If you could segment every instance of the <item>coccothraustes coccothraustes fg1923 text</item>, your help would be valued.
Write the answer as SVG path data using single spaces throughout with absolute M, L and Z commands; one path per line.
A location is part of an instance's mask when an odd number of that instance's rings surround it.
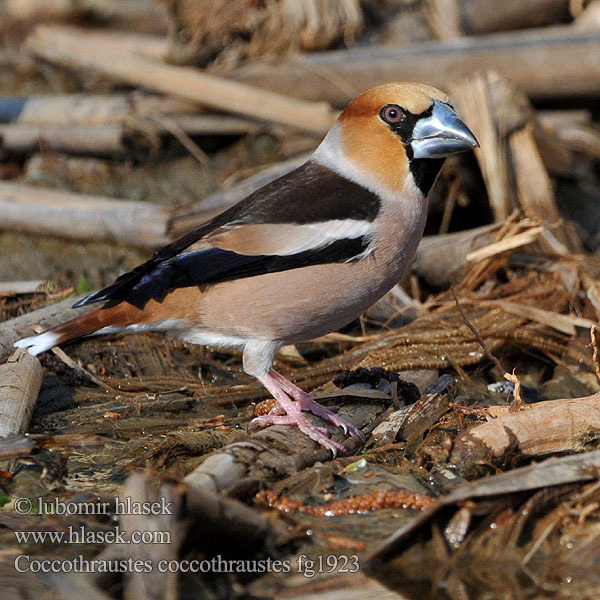
M 307 410 L 351 433 L 362 436 L 361 432 L 315 401 L 272 368 L 273 357 L 281 346 L 309 340 L 340 328 L 356 318 L 398 282 L 411 261 L 422 236 L 427 212 L 427 196 L 448 155 L 476 148 L 476 138 L 455 113 L 446 94 L 430 86 L 413 83 L 391 83 L 370 89 L 353 100 L 343 111 L 309 160 L 304 165 L 263 187 L 223 213 L 155 253 L 147 262 L 124 274 L 111 285 L 79 301 L 75 307 L 99 303 L 98 307 L 46 332 L 15 342 L 34 355 L 77 337 L 118 332 L 164 331 L 191 343 L 242 349 L 244 370 L 258 379 L 278 402 L 270 414 L 257 418 L 264 424 L 294 424 L 314 440 L 335 454 L 344 448 L 326 435 L 326 430 L 312 425 L 302 413 Z

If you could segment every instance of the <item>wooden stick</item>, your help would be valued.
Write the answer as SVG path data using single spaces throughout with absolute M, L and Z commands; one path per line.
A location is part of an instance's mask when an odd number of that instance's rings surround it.
M 23 294 L 32 294 L 40 291 L 41 286 L 48 283 L 46 280 L 36 280 L 32 281 L 16 281 L 0 282 L 0 297 L 7 296 L 11 296 Z
M 77 94 L 50 94 L 42 96 L 16 97 L 8 97 L 0 98 L 0 122 L 24 125 L 79 125 L 92 126 L 118 124 L 133 117 L 165 115 L 195 115 L 198 111 L 198 107 L 192 103 L 162 96 L 136 93 L 115 93 L 108 95 L 79 93 Z
M 505 459 L 515 459 L 517 450 L 520 455 L 531 456 L 547 455 L 558 452 L 569 452 L 582 451 L 590 432 L 597 431 L 600 426 L 600 392 L 588 397 L 563 399 L 540 402 L 517 413 L 506 414 L 481 425 L 476 426 L 460 436 L 455 442 L 450 461 L 460 467 L 460 472 L 465 473 L 476 464 L 482 464 L 489 461 L 499 465 Z
M 110 96 L 83 94 L 59 94 L 55 95 L 22 97 L 6 97 L 0 99 L 0 121 L 4 122 L 19 123 L 23 125 L 69 125 L 76 124 L 95 125 L 117 123 L 132 111 L 130 95 L 122 94 L 114 94 Z
M 444 289 L 453 283 L 458 283 L 462 277 L 469 254 L 480 248 L 487 246 L 495 241 L 500 225 L 493 224 L 459 232 L 439 235 L 424 236 L 419 245 L 411 269 L 429 284 L 439 289 Z
M 457 13 L 459 17 L 459 26 L 463 33 L 470 35 L 497 31 L 521 29 L 540 26 L 550 24 L 568 16 L 569 0 L 503 0 L 501 11 L 496 0 L 458 0 L 459 7 Z M 448 0 L 436 0 L 440 3 L 444 3 Z
M 37 28 L 26 41 L 26 47 L 37 56 L 72 69 L 89 69 L 115 80 L 151 89 L 198 103 L 216 109 L 288 125 L 295 128 L 322 134 L 328 130 L 334 119 L 334 113 L 326 102 L 308 102 L 257 89 L 249 85 L 220 78 L 192 68 L 170 66 L 135 54 L 113 49 L 109 43 L 99 43 L 98 34 L 91 40 L 87 30 L 76 28 L 43 25 Z
M 155 248 L 169 242 L 166 233 L 167 212 L 149 203 L 140 201 L 118 200 L 96 196 L 52 190 L 19 184 L 0 182 L 0 228 L 85 240 L 95 239 L 112 240 L 144 248 Z
M 453 286 L 450 287 L 450 288 L 454 301 L 463 321 L 472 333 L 488 358 L 495 366 L 500 376 L 504 376 L 507 372 L 498 359 L 490 350 L 478 331 L 467 317 L 458 299 Z
M 154 141 L 154 135 L 173 134 L 174 129 L 189 135 L 242 135 L 262 132 L 281 133 L 282 128 L 268 123 L 218 115 L 182 115 L 170 116 L 158 114 L 141 118 L 122 118 L 120 122 L 92 126 L 39 124 L 0 124 L 0 154 L 19 154 L 35 152 L 41 148 L 46 151 L 55 151 L 116 157 L 130 155 L 133 147 L 144 149 L 150 145 L 147 141 L 148 136 Z
M 92 15 L 98 20 L 104 22 L 109 21 L 114 28 L 119 30 L 118 34 L 128 38 L 137 36 L 124 30 L 131 29 L 138 31 L 162 32 L 166 29 L 167 23 L 164 14 L 153 0 L 121 0 L 117 2 L 110 0 L 45 0 L 41 2 L 37 0 L 5 0 L 2 4 L 3 19 L 18 19 L 28 23 L 44 20 L 56 22 L 80 18 L 88 18 Z M 165 47 L 168 40 L 155 36 L 151 36 L 162 41 Z
M 27 431 L 42 382 L 43 376 L 43 371 L 38 359 L 22 349 L 17 349 L 10 357 L 5 364 L 0 365 L 0 437 L 23 434 Z
M 478 74 L 473 77 L 453 83 L 450 87 L 449 91 L 461 115 L 469 124 L 480 143 L 480 147 L 476 149 L 475 153 L 485 184 L 491 209 L 496 222 L 503 222 L 511 213 L 510 197 L 507 173 L 506 140 L 500 129 L 497 113 L 500 106 L 505 107 L 513 95 L 512 88 L 506 81 L 490 73 L 484 75 Z
M 509 135 L 508 141 L 515 174 L 518 200 L 526 216 L 537 217 L 546 223 L 555 223 L 561 218 L 557 208 L 552 187 L 552 183 L 542 162 L 533 134 L 533 125 L 529 124 L 524 127 L 515 131 Z M 557 232 L 562 242 L 565 239 L 561 232 Z
M 532 98 L 558 98 L 576 95 L 600 95 L 600 38 L 596 31 L 579 30 L 565 26 L 461 38 L 444 42 L 427 42 L 398 47 L 373 47 L 296 56 L 276 64 L 257 63 L 242 67 L 230 75 L 238 81 L 275 91 L 294 89 L 299 96 L 308 99 L 326 99 L 338 106 L 343 106 L 356 94 L 376 85 L 390 81 L 419 81 L 444 88 L 451 82 L 479 71 L 495 71 L 512 81 L 522 91 Z M 342 87 L 335 82 L 340 79 L 346 84 Z
M 34 152 L 42 148 L 47 151 L 59 151 L 80 154 L 90 154 L 108 156 L 123 156 L 127 153 L 128 149 L 125 143 L 123 126 L 116 124 L 89 126 L 20 125 L 16 124 L 0 125 L 0 154 L 21 154 Z
M 120 524 L 125 532 L 145 531 L 147 535 L 157 535 L 158 543 L 141 543 L 131 537 L 131 533 L 123 533 L 128 537 L 127 556 L 141 562 L 150 561 L 155 564 L 162 560 L 168 563 L 177 559 L 183 542 L 188 523 L 183 517 L 184 505 L 183 489 L 166 483 L 152 483 L 149 473 L 133 473 L 126 480 L 122 490 L 122 501 L 130 502 L 132 506 L 156 506 L 162 508 L 150 514 L 140 514 L 141 511 L 125 511 L 120 518 Z M 133 569 L 125 574 L 124 598 L 128 600 L 159 600 L 164 598 L 177 599 L 177 578 L 159 568 L 155 568 L 144 574 Z

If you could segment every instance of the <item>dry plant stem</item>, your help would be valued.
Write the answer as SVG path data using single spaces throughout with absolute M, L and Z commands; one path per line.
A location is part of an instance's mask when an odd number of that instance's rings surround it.
M 14 107 L 15 101 L 21 103 L 19 115 L 14 117 L 14 112 L 3 112 L 4 102 L 0 100 L 0 113 L 2 121 L 21 126 L 47 126 L 64 127 L 71 126 L 90 127 L 122 124 L 126 119 L 150 117 L 156 115 L 186 116 L 195 116 L 198 111 L 197 106 L 191 103 L 162 96 L 133 92 L 128 94 L 114 93 L 108 95 L 79 93 L 73 94 L 49 94 L 41 96 L 32 96 L 22 99 L 9 98 L 7 108 Z
M 43 374 L 42 368 L 37 358 L 30 355 L 22 349 L 17 349 L 5 364 L 0 365 L 0 437 L 23 434 L 27 431 L 42 382 Z
M 32 294 L 41 290 L 43 285 L 48 285 L 48 282 L 44 280 L 36 280 L 34 281 L 14 281 L 0 282 L 0 297 L 7 296 L 14 296 L 24 294 Z
M 543 230 L 541 226 L 531 228 L 519 233 L 505 237 L 494 243 L 475 250 L 467 254 L 466 259 L 467 262 L 480 261 L 484 259 L 491 258 L 503 252 L 524 246 L 532 243 L 538 239 Z
M 568 26 L 531 29 L 476 37 L 466 37 L 445 42 L 426 42 L 397 47 L 373 47 L 296 56 L 276 64 L 255 64 L 240 68 L 232 74 L 237 80 L 275 91 L 296 90 L 301 97 L 315 99 L 326 99 L 338 106 L 344 106 L 351 98 L 345 89 L 336 84 L 335 77 L 352 83 L 358 92 L 388 81 L 423 81 L 444 89 L 452 82 L 477 72 L 494 71 L 509 79 L 524 93 L 533 98 L 548 98 L 567 97 L 579 94 L 600 95 L 600 63 L 596 59 L 600 51 L 600 41 L 595 31 L 579 31 Z
M 4 182 L 0 182 L 0 227 L 19 231 L 44 234 L 83 240 L 98 239 L 116 241 L 144 248 L 156 248 L 167 243 L 170 239 L 166 236 L 167 212 L 147 202 L 115 199 L 48 189 L 20 184 Z
M 0 124 L 0 151 L 4 155 L 29 153 L 36 152 L 41 146 L 46 151 L 60 151 L 81 154 L 90 154 L 106 156 L 124 156 L 128 150 L 125 141 L 125 131 L 122 125 L 118 124 L 98 125 L 93 126 L 67 125 L 40 125 Z
M 463 184 L 461 177 L 455 176 L 450 186 L 444 205 L 443 215 L 438 234 L 444 234 L 448 233 L 449 226 L 451 221 L 453 212 Z
M 547 223 L 556 223 L 561 219 L 557 208 L 552 188 L 552 184 L 541 158 L 533 134 L 533 124 L 529 123 L 524 127 L 510 134 L 508 140 L 517 186 L 517 195 L 521 206 L 526 216 L 535 217 Z M 561 231 L 557 231 L 560 240 L 564 242 L 565 236 Z
M 450 289 L 457 308 L 464 322 L 471 331 L 489 359 L 495 366 L 500 376 L 505 377 L 507 372 L 496 357 L 492 353 L 483 339 L 477 330 L 470 321 L 461 307 L 453 286 L 451 286 Z
M 463 33 L 460 21 L 460 13 L 458 5 L 459 0 L 427 0 L 427 10 L 425 11 L 426 19 L 436 38 L 440 40 L 449 40 L 462 37 Z
M 593 348 L 593 360 L 596 377 L 600 380 L 600 340 L 598 337 L 598 332 L 597 328 L 593 326 L 590 330 L 591 344 Z
M 496 464 L 520 455 L 537 456 L 561 452 L 577 452 L 583 450 L 591 435 L 600 430 L 600 392 L 588 397 L 563 399 L 540 402 L 531 406 L 525 411 L 503 415 L 487 423 L 474 427 L 455 441 L 451 456 L 451 461 L 465 471 L 474 465 L 491 461 Z
M 133 28 L 137 31 L 162 32 L 165 27 L 164 15 L 153 0 L 121 0 L 117 3 L 110 0 L 46 0 L 42 2 L 32 2 L 28 0 L 9 0 L 3 4 L 3 19 L 12 19 L 26 23 L 34 23 L 43 20 L 55 22 L 92 18 L 94 22 L 109 23 L 114 30 L 113 34 L 115 45 L 120 43 L 123 47 L 146 48 L 151 49 L 150 40 L 155 40 L 154 45 L 164 48 L 162 55 L 167 52 L 167 41 L 164 36 L 154 35 L 143 35 L 127 32 Z M 140 43 L 136 42 L 137 38 L 143 39 Z
M 131 155 L 132 147 L 148 152 L 148 146 L 159 135 L 167 133 L 173 135 L 203 164 L 207 164 L 202 152 L 188 136 L 193 135 L 239 135 L 264 132 L 280 133 L 275 126 L 262 122 L 253 122 L 237 117 L 229 117 L 218 115 L 178 115 L 169 116 L 163 115 L 140 117 L 126 117 L 121 122 L 93 125 L 67 124 L 63 125 L 47 124 L 0 124 L 0 152 L 5 155 L 37 152 L 41 146 L 46 151 L 60 151 L 78 154 L 88 154 L 114 157 Z
M 496 106 L 492 99 L 491 88 L 493 84 L 490 80 L 492 76 L 474 75 L 476 76 L 454 83 L 450 88 L 450 92 L 480 143 L 480 148 L 475 150 L 475 155 L 481 170 L 488 194 L 490 206 L 496 222 L 504 222 L 510 213 L 510 196 L 507 178 L 506 149 L 505 139 L 498 130 L 497 116 L 495 112 Z M 509 93 L 504 88 L 504 94 Z
M 508 312 L 528 319 L 547 326 L 567 335 L 572 336 L 576 334 L 576 327 L 592 327 L 594 323 L 592 320 L 574 315 L 564 315 L 530 306 L 524 304 L 500 300 L 492 300 L 483 304 L 495 305 L 500 307 Z
M 178 97 L 220 110 L 283 124 L 299 129 L 324 134 L 334 121 L 334 113 L 326 102 L 313 103 L 295 99 L 240 83 L 213 76 L 196 69 L 171 66 L 130 53 L 114 50 L 109 43 L 98 43 L 98 33 L 94 41 L 90 40 L 85 30 L 70 27 L 48 26 L 39 26 L 26 42 L 27 48 L 39 57 L 72 69 L 89 69 L 118 81 L 122 81 Z
M 176 138 L 189 153 L 202 165 L 206 167 L 210 164 L 210 160 L 206 153 L 197 145 L 177 122 L 177 121 L 166 116 L 162 116 L 157 118 L 158 123 L 168 131 L 172 136 Z
M 487 357 L 492 361 L 500 375 L 509 381 L 513 384 L 513 406 L 517 409 L 523 408 L 524 404 L 521 394 L 521 386 L 520 382 L 516 376 L 513 368 L 512 374 L 508 373 L 502 366 L 498 359 L 492 354 L 485 342 L 477 330 L 468 319 L 459 302 L 453 287 L 451 286 L 451 292 L 458 310 L 463 320 L 472 332 L 476 339 L 483 349 Z
M 506 30 L 511 30 L 530 27 L 539 27 L 545 24 L 551 24 L 567 16 L 569 0 L 505 0 L 502 4 L 502 10 L 498 10 L 497 0 L 460 0 L 460 22 L 463 33 L 469 35 Z M 437 0 L 442 2 L 446 0 Z
M 118 393 L 121 391 L 114 388 L 109 384 L 98 379 L 91 373 L 79 365 L 72 359 L 59 347 L 51 347 L 51 352 L 56 356 L 67 366 L 101 388 L 110 390 L 114 392 Z M 33 329 L 38 334 L 43 332 L 44 328 L 36 325 Z
M 521 385 L 519 380 L 515 374 L 515 368 L 512 373 L 505 373 L 503 377 L 513 384 L 513 401 L 512 410 L 520 410 L 524 408 L 525 404 L 522 398 L 521 391 Z

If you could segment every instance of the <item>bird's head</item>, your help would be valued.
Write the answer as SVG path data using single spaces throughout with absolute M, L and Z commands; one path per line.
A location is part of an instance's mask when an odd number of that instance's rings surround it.
M 389 83 L 368 90 L 353 100 L 340 115 L 336 123 L 324 141 L 323 153 L 327 154 L 339 164 L 345 160 L 369 186 L 397 192 L 412 184 L 416 185 L 425 196 L 429 192 L 442 166 L 446 156 L 469 150 L 478 146 L 476 138 L 454 111 L 447 96 L 437 88 L 417 83 Z

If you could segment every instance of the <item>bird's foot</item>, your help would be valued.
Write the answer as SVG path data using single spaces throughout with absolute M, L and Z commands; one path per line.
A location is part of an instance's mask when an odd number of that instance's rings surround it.
M 255 418 L 250 424 L 250 428 L 275 424 L 296 425 L 307 436 L 332 452 L 335 458 L 338 453 L 345 454 L 344 446 L 328 438 L 328 431 L 324 428 L 316 426 L 309 422 L 303 412 L 309 411 L 313 414 L 343 429 L 346 434 L 350 433 L 358 436 L 364 441 L 364 436 L 360 430 L 331 411 L 316 402 L 302 390 L 274 371 L 273 370 L 258 378 L 278 402 L 278 407 L 274 408 L 269 414 Z M 282 409 L 286 414 L 282 415 Z
M 270 414 L 259 416 L 252 420 L 249 427 L 249 431 L 271 425 L 295 425 L 306 435 L 314 441 L 332 452 L 334 459 L 338 453 L 345 454 L 345 448 L 341 445 L 328 437 L 328 430 L 322 427 L 318 427 L 310 423 L 299 409 L 294 414 L 278 415 Z
M 264 428 L 271 425 L 297 425 L 296 420 L 288 415 L 270 413 L 265 415 L 261 415 L 252 419 L 248 427 L 249 432 Z M 327 436 L 329 432 L 325 427 L 314 426 L 312 426 L 320 435 Z
M 302 411 L 308 411 L 326 421 L 331 423 L 336 426 L 341 427 L 346 435 L 350 434 L 358 436 L 364 443 L 365 437 L 362 431 L 336 414 L 340 407 L 326 408 L 314 400 L 311 396 L 279 374 L 273 371 L 273 375 L 278 380 L 285 392 L 295 399 L 298 405 Z

